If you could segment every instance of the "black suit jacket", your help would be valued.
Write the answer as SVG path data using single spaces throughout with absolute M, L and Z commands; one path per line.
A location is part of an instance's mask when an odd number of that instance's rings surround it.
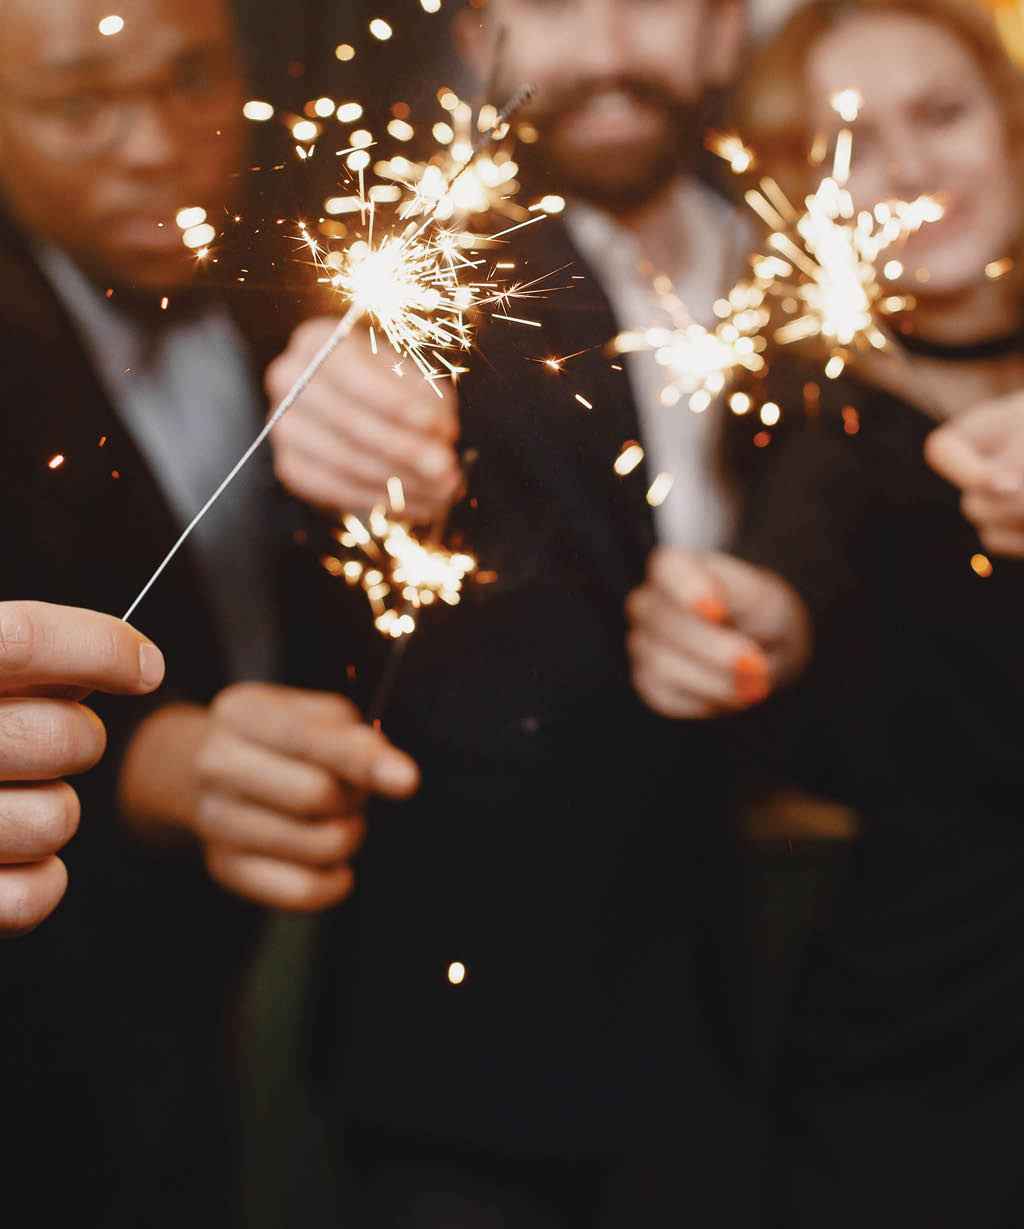
M 463 445 L 478 454 L 452 528 L 498 577 L 494 584 L 470 588 L 460 607 L 427 612 L 410 643 L 383 726 L 420 760 L 423 790 L 409 805 L 374 808 L 356 896 L 337 913 L 326 937 L 322 982 L 334 1016 L 320 1036 L 342 1120 L 452 1145 L 537 1155 L 593 1155 L 629 1146 L 661 1111 L 687 1095 L 705 1106 L 703 1076 L 719 1059 L 711 1040 L 726 938 L 740 915 L 726 898 L 736 886 L 728 832 L 735 763 L 730 757 L 730 728 L 664 722 L 642 707 L 630 684 L 623 599 L 641 579 L 654 536 L 644 466 L 623 480 L 611 468 L 623 442 L 641 434 L 626 375 L 602 351 L 617 329 L 607 302 L 555 221 L 523 234 L 515 250 L 524 279 L 552 270 L 569 289 L 528 305 L 542 328 L 486 323 L 460 392 Z M 358 662 L 364 697 L 372 693 L 387 647 L 370 641 Z M 583 352 L 557 377 L 538 360 Z M 452 961 L 468 969 L 462 985 L 448 983 Z M 367 628 L 370 615 L 357 604 L 353 620 Z
M 66 852 L 71 884 L 59 912 L 30 937 L 0 948 L 0 1066 L 3 1070 L 3 1162 L 37 1187 L 46 1209 L 41 1222 L 100 1225 L 231 1224 L 229 1023 L 244 958 L 259 916 L 209 883 L 196 849 L 146 851 L 123 831 L 116 814 L 115 785 L 119 754 L 146 713 L 172 699 L 206 703 L 227 681 L 221 644 L 190 544 L 179 555 L 132 620 L 166 653 L 167 679 L 159 694 L 139 700 L 92 697 L 108 727 L 109 749 L 102 765 L 77 783 L 83 804 L 82 828 Z M 1 460 L 4 530 L 0 598 L 38 598 L 122 614 L 181 529 L 145 462 L 113 410 L 70 321 L 11 224 L 0 219 L 0 361 L 4 434 Z M 291 544 L 291 515 L 282 499 L 275 522 L 278 540 L 266 565 L 286 624 L 291 617 L 283 594 L 293 598 L 303 625 L 289 642 L 306 653 L 287 667 L 291 680 L 331 685 L 313 630 L 320 608 L 309 592 L 321 575 Z M 288 333 L 294 304 L 266 296 L 242 307 L 261 323 L 257 337 L 270 348 Z M 252 462 L 264 469 L 268 501 L 276 498 L 266 453 Z M 58 452 L 66 459 L 56 470 L 47 463 Z M 244 620 L 246 595 L 239 593 L 239 618 Z

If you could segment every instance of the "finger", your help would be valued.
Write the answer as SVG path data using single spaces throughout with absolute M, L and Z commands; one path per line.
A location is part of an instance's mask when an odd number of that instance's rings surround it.
M 419 775 L 414 761 L 389 743 L 384 734 L 360 722 L 358 711 L 342 697 L 329 693 L 304 692 L 293 688 L 243 684 L 226 690 L 214 703 L 215 716 L 246 737 L 282 755 L 325 768 L 350 787 L 398 798 L 407 797 L 418 787 Z
M 728 707 L 740 705 L 736 680 L 730 671 L 713 668 L 643 633 L 635 632 L 630 635 L 628 646 L 634 669 L 647 680 L 658 678 L 659 692 L 714 706 Z
M 954 485 L 963 488 L 980 486 L 986 482 L 991 472 L 991 461 L 978 445 L 986 436 L 976 436 L 961 419 L 941 425 L 931 432 L 925 442 L 924 454 L 927 462 L 938 474 Z
M 76 833 L 80 816 L 80 805 L 74 790 L 64 782 L 48 782 L 43 784 L 0 786 L 0 863 L 25 863 L 42 861 L 59 851 Z
M 245 803 L 224 795 L 206 794 L 200 799 L 195 828 L 200 840 L 244 852 L 315 867 L 331 867 L 346 861 L 357 852 L 365 836 L 365 824 L 360 817 L 337 817 L 310 821 L 276 813 L 258 805 Z
M 352 870 L 347 866 L 330 869 L 320 869 L 240 852 L 229 848 L 207 847 L 205 854 L 207 868 L 212 878 L 222 886 L 238 895 L 268 907 L 298 913 L 311 913 L 332 907 L 346 898 L 352 890 L 355 880 Z
M 328 770 L 303 760 L 282 755 L 222 728 L 212 730 L 197 756 L 197 774 L 204 790 L 228 795 L 297 817 L 313 818 L 342 815 L 350 812 L 357 801 L 354 792 L 346 787 Z
M 0 782 L 45 781 L 86 771 L 98 761 L 105 749 L 106 735 L 100 719 L 89 710 L 71 701 L 57 699 L 0 697 Z
M 358 440 L 350 441 L 335 435 L 313 422 L 296 420 L 288 436 L 278 440 L 274 446 L 275 470 L 279 479 L 289 490 L 303 498 L 310 498 L 308 471 L 325 471 L 333 478 L 326 503 L 335 507 L 351 508 L 386 503 L 387 482 L 393 475 L 402 481 L 408 503 L 414 501 L 428 502 L 433 508 L 448 498 L 458 485 L 461 476 L 456 454 L 450 447 L 419 439 L 415 445 L 416 459 L 410 459 L 406 454 L 414 450 L 403 446 L 387 455 L 367 451 Z
M 0 866 L 0 935 L 13 936 L 25 934 L 40 924 L 59 904 L 67 889 L 67 873 L 64 864 L 55 856 L 38 863 L 18 866 Z
M 970 489 L 961 498 L 961 509 L 965 518 L 975 525 L 997 528 L 1013 528 L 1017 526 L 1024 526 L 1024 501 L 1019 497 L 991 492 L 986 490 Z
M 675 603 L 662 593 L 645 590 L 630 598 L 632 612 L 637 616 L 633 623 L 635 630 L 670 653 L 688 658 L 722 681 L 722 685 L 736 690 L 741 681 L 748 683 L 757 678 L 767 682 L 768 664 L 764 654 L 755 640 L 731 627 L 710 622 Z
M 311 396 L 326 392 L 344 402 L 357 400 L 396 422 L 428 430 L 451 416 L 450 402 L 436 393 L 418 373 L 399 376 L 395 371 L 396 360 L 389 348 L 373 353 L 367 333 L 359 332 L 342 342 L 320 369 L 316 384 L 302 394 L 296 404 L 307 405 Z M 307 322 L 298 328 L 284 354 L 267 369 L 267 388 L 273 401 L 280 400 L 297 380 L 334 328 L 336 321 L 331 318 Z
M 648 672 L 644 666 L 634 670 L 633 680 L 636 691 L 645 704 L 655 712 L 664 717 L 675 720 L 691 719 L 695 720 L 711 718 L 718 715 L 718 710 L 707 702 L 696 697 L 672 691 L 659 676 Z
M 695 613 L 707 621 L 721 623 L 728 617 L 727 603 L 712 573 L 701 556 L 694 552 L 672 547 L 659 546 L 652 551 L 648 561 L 648 583 L 681 610 Z
M 993 555 L 1012 558 L 1024 558 L 1024 533 L 1018 530 L 997 528 L 982 530 L 979 535 L 983 546 L 987 552 Z
M 361 398 L 346 401 L 330 395 L 330 391 L 318 387 L 309 389 L 309 398 L 301 408 L 302 412 L 286 416 L 274 430 L 280 442 L 322 453 L 325 463 L 339 467 L 352 466 L 354 459 L 360 468 L 373 468 L 402 476 L 416 475 L 429 482 L 439 480 L 455 462 L 454 447 L 447 435 L 397 422 L 378 411 L 376 405 Z
M 73 686 L 119 694 L 143 694 L 153 690 L 162 681 L 164 666 L 161 652 L 135 629 L 110 616 L 83 609 L 57 606 L 33 601 L 0 602 L 0 691 L 8 692 L 25 685 L 50 685 Z

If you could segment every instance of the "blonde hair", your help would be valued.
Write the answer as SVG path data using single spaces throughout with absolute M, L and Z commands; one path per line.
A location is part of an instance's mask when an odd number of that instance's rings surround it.
M 811 181 L 807 158 L 815 135 L 810 127 L 806 73 L 808 61 L 819 41 L 846 21 L 859 16 L 901 14 L 920 18 L 947 30 L 973 58 L 1005 118 L 1009 146 L 1016 158 L 1020 183 L 1024 189 L 1024 79 L 1004 47 L 993 23 L 977 6 L 959 0 L 807 0 L 771 38 L 753 52 L 734 93 L 730 117 L 746 143 L 755 150 L 763 167 L 800 199 Z

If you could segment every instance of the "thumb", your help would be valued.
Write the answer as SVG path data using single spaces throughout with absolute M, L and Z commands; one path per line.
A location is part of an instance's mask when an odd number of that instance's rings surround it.
M 713 623 L 725 623 L 728 618 L 728 600 L 713 570 L 707 565 L 711 555 L 674 546 L 657 546 L 651 553 L 648 560 L 647 576 L 648 582 L 678 608 Z
M 925 459 L 934 471 L 949 482 L 962 490 L 986 485 L 993 472 L 992 462 L 982 449 L 979 442 L 986 437 L 966 428 L 963 423 L 949 422 L 933 430 L 926 439 L 924 449 Z

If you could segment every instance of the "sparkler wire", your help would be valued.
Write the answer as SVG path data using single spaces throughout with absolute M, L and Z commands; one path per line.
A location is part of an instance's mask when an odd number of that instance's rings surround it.
M 271 430 L 289 410 L 339 344 L 349 335 L 363 314 L 363 309 L 353 304 L 339 321 L 334 330 L 270 416 L 262 429 L 245 452 L 185 529 L 123 616 L 121 620 L 127 622 L 153 586 L 198 525 L 268 436 Z

